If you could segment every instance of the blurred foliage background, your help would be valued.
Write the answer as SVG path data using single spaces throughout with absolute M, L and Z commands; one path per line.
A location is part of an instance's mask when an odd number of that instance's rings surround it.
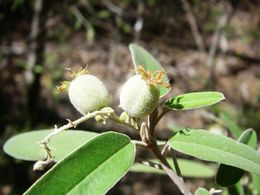
M 69 1 L 33 0 L 0 0 L 0 143 L 1 147 L 9 137 L 15 134 L 34 129 L 52 128 L 54 124 L 60 125 L 65 123 L 67 118 L 74 120 L 80 116 L 69 102 L 66 94 L 56 94 L 55 87 L 60 81 L 70 79 L 63 69 L 70 67 L 77 69 L 81 66 L 89 65 L 90 72 L 96 75 L 104 81 L 109 90 L 111 98 L 111 103 L 120 113 L 118 96 L 120 87 L 132 73 L 129 69 L 133 69 L 129 51 L 128 44 L 134 42 L 138 43 L 154 54 L 165 68 L 172 84 L 173 89 L 170 95 L 176 95 L 187 92 L 206 90 L 217 90 L 223 92 L 226 97 L 226 101 L 206 110 L 190 111 L 168 114 L 161 122 L 158 127 L 158 138 L 166 139 L 181 127 L 204 128 L 236 138 L 245 128 L 254 128 L 259 134 L 260 116 L 260 2 L 256 0 L 211 0 L 207 1 L 197 0 L 120 0 L 73 0 Z M 33 173 L 31 169 L 32 163 L 17 161 L 6 155 L 0 150 L 0 194 L 20 194 L 32 184 L 42 173 Z M 175 187 L 165 176 L 156 176 L 149 174 L 142 174 L 138 175 L 130 173 L 111 190 L 109 194 L 173 194 Z M 110 123 L 106 126 L 98 125 L 92 120 L 80 126 L 80 128 L 100 132 L 110 129 L 126 132 L 133 137 L 138 138 L 137 134 L 114 124 Z M 214 178 L 207 180 L 193 180 L 188 178 L 189 187 L 194 190 L 199 186 L 213 187 Z M 150 156 L 141 150 L 138 155 L 142 157 Z M 250 187 L 245 183 L 246 188 Z

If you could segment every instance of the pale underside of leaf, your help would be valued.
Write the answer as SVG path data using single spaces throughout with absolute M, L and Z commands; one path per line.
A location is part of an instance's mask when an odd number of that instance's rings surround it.
M 41 146 L 39 142 L 53 130 L 38 130 L 19 134 L 11 138 L 5 143 L 4 147 L 4 151 L 11 156 L 18 159 L 24 160 L 35 161 L 40 160 L 45 158 L 45 149 Z M 56 135 L 50 140 L 49 145 L 51 152 L 54 157 L 54 161 L 58 161 L 82 144 L 93 138 L 98 135 L 97 133 L 79 130 L 68 130 Z
M 162 70 L 160 71 L 165 71 L 158 61 L 146 50 L 142 47 L 136 44 L 130 44 L 129 47 L 131 54 L 132 60 L 135 67 L 142 65 L 147 70 L 155 71 Z M 170 89 L 169 89 L 162 86 L 159 87 L 160 91 L 160 96 L 162 97 L 168 93 Z M 167 76 L 164 76 L 163 81 L 168 84 L 169 84 L 169 80 Z

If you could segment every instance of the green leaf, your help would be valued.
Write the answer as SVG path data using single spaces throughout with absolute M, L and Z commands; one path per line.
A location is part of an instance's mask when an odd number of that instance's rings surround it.
M 185 129 L 180 131 L 173 137 L 169 141 L 170 146 L 174 149 L 181 152 L 204 160 L 211 161 L 228 165 L 240 168 L 247 171 L 260 175 L 260 153 L 248 146 L 243 144 L 224 136 L 212 133 L 208 131 L 204 130 Z
M 135 153 L 135 146 L 127 136 L 114 132 L 108 132 L 100 135 L 85 144 L 84 144 L 67 156 L 61 161 L 59 162 L 36 182 L 30 189 L 24 193 L 28 195 L 43 194 L 87 194 L 104 194 L 122 177 L 126 174 L 129 168 L 133 164 Z
M 194 92 L 192 93 L 188 93 L 176 96 L 169 99 L 164 105 L 169 108 L 175 110 L 187 110 L 199 108 L 212 105 L 219 102 L 220 101 L 225 99 L 224 95 L 222 93 L 218 92 Z
M 257 145 L 257 135 L 255 131 L 251 128 L 247 129 L 241 134 L 241 135 L 238 140 L 238 142 L 245 144 L 255 149 L 256 149 Z
M 136 44 L 130 44 L 129 47 L 131 54 L 132 60 L 135 67 L 135 68 L 140 65 L 143 65 L 146 71 L 147 70 L 156 71 L 160 70 L 164 71 L 164 70 L 158 61 L 146 50 L 142 47 Z M 160 95 L 161 97 L 167 94 L 169 90 L 169 89 L 162 86 L 160 86 Z M 166 75 L 163 79 L 163 81 L 169 84 L 169 81 L 167 76 Z
M 239 182 L 234 185 L 227 188 L 228 194 L 231 195 L 244 195 L 244 189 L 242 184 L 240 183 L 242 182 Z
M 178 163 L 181 170 L 183 176 L 186 177 L 206 178 L 213 177 L 215 174 L 215 170 L 213 167 L 209 166 L 208 165 L 193 161 L 184 159 L 178 159 Z M 130 170 L 131 171 L 135 172 L 150 173 L 162 174 L 166 174 L 165 172 L 159 169 L 146 165 L 139 163 L 134 163 Z M 172 159 L 167 159 L 167 160 L 172 167 L 174 168 Z M 158 164 L 158 160 L 153 159 L 150 161 L 155 162 L 157 162 Z
M 253 174 L 252 177 L 252 181 L 250 185 L 250 187 L 254 193 L 255 194 L 260 194 L 260 184 L 259 186 L 260 182 L 260 176 L 256 175 Z
M 231 186 L 237 183 L 243 176 L 245 172 L 243 169 L 235 168 L 237 167 L 229 166 L 224 164 L 220 164 L 216 175 L 216 183 L 219 185 L 224 187 Z M 256 148 L 257 142 L 257 137 L 255 131 L 252 129 L 248 129 L 242 133 L 238 140 L 238 142 L 245 144 L 252 147 L 252 148 Z
M 220 115 L 220 117 L 223 121 L 228 130 L 230 131 L 234 138 L 238 138 L 242 132 L 242 129 L 234 122 L 234 118 L 229 114 L 225 112 L 221 112 Z
M 209 191 L 204 188 L 199 187 L 196 191 L 195 194 L 196 195 L 211 195 Z
M 36 161 L 45 158 L 45 153 L 42 147 L 39 142 L 52 131 L 50 130 L 39 130 L 37 131 L 33 131 L 20 134 L 13 137 L 8 140 L 5 144 L 3 150 L 9 155 L 15 158 L 23 160 Z M 58 161 L 78 147 L 89 140 L 98 135 L 97 133 L 78 130 L 68 130 L 56 135 L 52 138 L 49 144 L 55 161 Z

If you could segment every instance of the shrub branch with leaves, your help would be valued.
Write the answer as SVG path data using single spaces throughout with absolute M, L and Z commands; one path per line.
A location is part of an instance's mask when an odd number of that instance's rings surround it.
M 120 93 L 120 107 L 124 110 L 120 115 L 116 114 L 113 108 L 109 107 L 108 91 L 102 81 L 88 72 L 87 68 L 83 69 L 76 73 L 69 69 L 72 78 L 71 82 L 65 81 L 57 89 L 62 92 L 68 90 L 69 97 L 72 104 L 83 116 L 75 121 L 68 120 L 68 124 L 58 128 L 56 124 L 53 130 L 34 131 L 18 135 L 9 139 L 4 145 L 4 149 L 7 154 L 19 159 L 37 161 L 34 165 L 34 170 L 43 170 L 51 161 L 58 162 L 27 190 L 24 194 L 104 194 L 129 171 L 166 173 L 183 194 L 191 194 L 184 182 L 183 177 L 187 176 L 210 177 L 216 172 L 211 167 L 176 157 L 175 150 L 204 160 L 220 163 L 217 175 L 216 182 L 221 186 L 231 186 L 237 183 L 246 171 L 260 175 L 260 155 L 256 150 L 256 135 L 253 129 L 246 130 L 241 136 L 238 141 L 200 129 L 182 129 L 165 143 L 158 142 L 155 135 L 156 125 L 168 111 L 187 110 L 194 109 L 212 105 L 225 99 L 223 94 L 219 92 L 194 92 L 172 97 L 161 104 L 159 100 L 169 92 L 170 87 L 169 82 L 164 70 L 154 57 L 143 48 L 135 44 L 130 44 L 130 50 L 134 65 L 136 74 L 125 83 Z M 87 131 L 73 130 L 67 129 L 76 128 L 79 124 L 93 118 L 104 124 L 109 120 L 129 127 L 135 131 L 139 132 L 141 140 L 132 140 L 126 135 L 112 131 L 99 134 Z M 157 159 L 148 159 L 141 164 L 135 161 L 135 153 L 136 147 L 142 147 L 152 151 Z M 217 194 L 219 190 L 212 189 L 208 191 L 200 187 L 195 194 Z M 165 156 L 172 156 L 172 160 Z

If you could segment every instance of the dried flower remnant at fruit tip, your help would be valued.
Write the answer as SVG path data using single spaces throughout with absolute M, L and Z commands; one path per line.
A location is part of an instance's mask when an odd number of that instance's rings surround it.
M 80 70 L 78 72 L 74 72 L 71 68 L 65 68 L 65 69 L 69 74 L 69 76 L 73 79 L 74 79 L 79 76 L 82 75 L 87 74 L 89 73 L 88 69 L 88 65 L 87 64 L 85 68 L 80 67 Z M 70 83 L 70 81 L 65 81 L 61 82 L 59 86 L 56 87 L 56 90 L 60 93 L 62 93 L 68 90 Z
M 162 86 L 166 88 L 170 88 L 170 85 L 164 81 L 163 80 L 164 76 L 166 75 L 165 71 L 161 70 L 154 71 L 146 70 L 144 69 L 143 65 L 138 65 L 136 69 L 136 73 L 141 76 L 142 79 L 147 82 L 148 85 L 152 85 L 157 87 L 158 86 Z

